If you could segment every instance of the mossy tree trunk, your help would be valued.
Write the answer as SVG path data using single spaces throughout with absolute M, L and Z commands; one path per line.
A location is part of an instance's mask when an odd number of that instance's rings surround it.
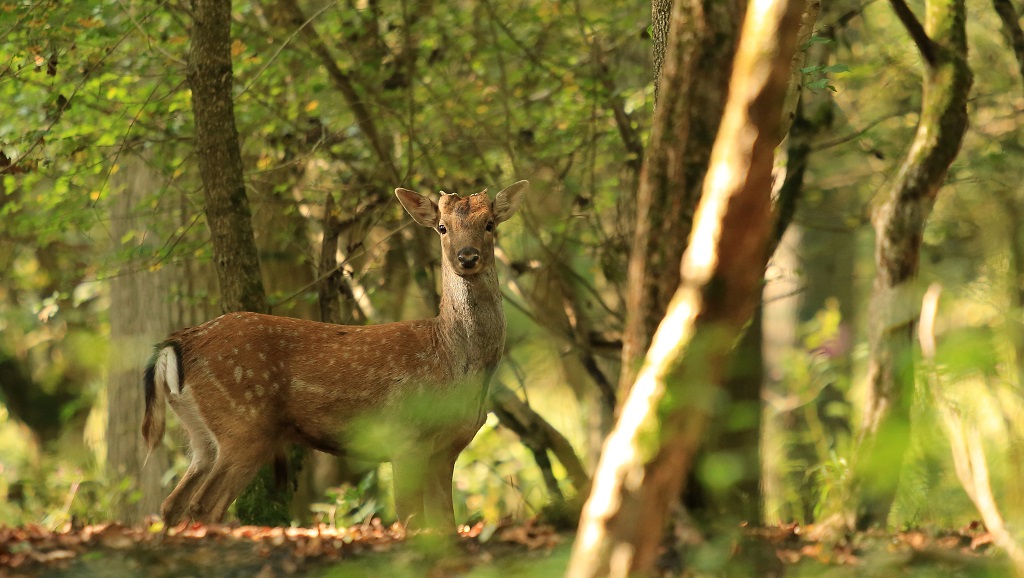
M 957 155 L 968 123 L 967 101 L 972 81 L 967 55 L 964 0 L 928 0 L 924 27 L 902 0 L 891 0 L 894 9 L 921 53 L 924 66 L 922 106 L 917 133 L 884 200 L 874 212 L 876 273 L 870 302 L 869 359 L 866 396 L 853 475 L 854 491 L 859 493 L 861 510 L 857 525 L 864 527 L 885 523 L 894 500 L 909 438 L 910 411 L 914 388 L 913 332 L 919 298 L 912 284 L 916 276 L 924 227 L 951 164 Z

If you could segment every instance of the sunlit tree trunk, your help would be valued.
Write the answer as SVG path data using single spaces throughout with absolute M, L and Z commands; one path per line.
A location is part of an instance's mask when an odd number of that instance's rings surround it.
M 966 58 L 965 8 L 963 0 L 928 0 L 924 27 L 902 0 L 890 0 L 920 52 L 924 63 L 922 105 L 917 133 L 883 201 L 874 212 L 876 273 L 870 303 L 870 348 L 865 403 L 862 416 L 859 446 L 854 465 L 854 489 L 859 492 L 862 511 L 858 526 L 885 524 L 896 493 L 900 472 L 908 444 L 914 373 L 912 338 L 918 300 L 913 284 L 918 268 L 920 248 L 924 227 L 949 167 L 957 155 L 967 126 L 967 99 L 973 79 Z
M 762 517 L 761 467 L 762 461 L 762 390 L 765 381 L 763 347 L 764 343 L 763 298 L 730 358 L 718 414 L 728 418 L 715 421 L 710 429 L 708 442 L 702 450 L 702 455 L 730 461 L 736 469 L 734 480 L 725 486 L 714 487 L 697 477 L 692 475 L 692 488 L 684 498 L 692 511 L 697 511 L 691 502 L 704 509 L 703 518 L 760 524 Z M 784 233 L 789 227 L 801 196 L 806 159 L 799 154 L 810 149 L 798 120 L 798 107 L 803 89 L 803 69 L 806 58 L 805 46 L 812 35 L 821 6 L 820 0 L 805 0 L 797 40 L 798 49 L 791 60 L 789 70 L 790 76 L 780 117 L 780 138 L 789 134 L 788 148 L 780 146 L 775 157 L 774 179 L 777 191 L 772 201 L 773 228 L 766 252 L 766 260 L 775 254 Z
M 574 578 L 652 573 L 667 512 L 676 501 L 700 444 L 723 380 L 723 366 L 736 339 L 757 304 L 771 227 L 770 196 L 774 150 L 779 141 L 780 113 L 804 2 L 766 1 L 753 4 L 746 17 L 732 77 L 730 95 L 712 154 L 691 241 L 682 261 L 681 282 L 652 341 L 647 357 L 622 407 L 615 429 L 607 440 L 581 521 L 567 574 Z

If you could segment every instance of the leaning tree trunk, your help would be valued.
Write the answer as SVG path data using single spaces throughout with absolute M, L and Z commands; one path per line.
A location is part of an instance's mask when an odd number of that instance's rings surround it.
M 929 0 L 926 5 L 925 29 L 902 0 L 891 0 L 893 7 L 920 51 L 924 64 L 922 106 L 917 133 L 884 200 L 874 213 L 876 274 L 870 303 L 870 348 L 865 405 L 863 411 L 859 444 L 853 467 L 854 490 L 859 491 L 862 513 L 858 525 L 867 526 L 885 523 L 894 500 L 908 443 L 914 377 L 912 339 L 918 299 L 911 284 L 917 274 L 923 230 L 948 169 L 958 153 L 968 123 L 967 100 L 972 81 L 966 53 L 965 9 L 963 0 Z
M 746 16 L 725 111 L 712 154 L 691 242 L 682 260 L 682 278 L 621 411 L 616 427 L 606 442 L 591 493 L 583 513 L 568 572 L 569 577 L 616 576 L 652 573 L 667 512 L 676 499 L 699 446 L 723 379 L 723 367 L 734 342 L 756 306 L 772 223 L 770 208 L 771 172 L 780 123 L 780 113 L 804 2 L 795 0 L 757 2 Z
M 702 452 L 704 456 L 730 457 L 738 466 L 734 480 L 728 487 L 709 487 L 696 476 L 692 476 L 684 499 L 689 510 L 697 517 L 761 524 L 762 516 L 761 480 L 762 388 L 764 383 L 763 330 L 763 298 L 762 303 L 755 312 L 748 327 L 739 340 L 729 362 L 718 414 L 730 418 L 715 421 Z M 802 193 L 802 179 L 806 159 L 792 154 L 776 154 L 773 180 L 781 183 L 772 202 L 773 226 L 765 256 L 766 260 L 771 258 L 792 220 Z M 795 53 L 789 67 L 790 76 L 780 117 L 779 138 L 789 135 L 788 153 L 801 149 L 809 149 L 797 123 L 798 107 L 803 89 L 803 69 L 807 51 L 800 49 Z M 821 6 L 820 0 L 804 0 L 801 22 L 797 39 L 798 46 L 804 46 L 811 37 Z
M 222 310 L 227 311 L 245 310 L 266 313 L 269 309 L 262 281 L 244 180 L 243 167 L 234 115 L 232 92 L 233 72 L 230 49 L 231 0 L 192 0 L 194 23 L 188 65 L 188 81 L 191 89 L 195 126 L 195 147 L 205 194 L 205 212 L 211 235 L 215 265 L 220 288 Z M 287 489 L 275 490 L 267 468 L 263 468 L 257 478 L 241 496 L 236 506 L 239 518 L 248 523 L 285 524 L 289 522 Z

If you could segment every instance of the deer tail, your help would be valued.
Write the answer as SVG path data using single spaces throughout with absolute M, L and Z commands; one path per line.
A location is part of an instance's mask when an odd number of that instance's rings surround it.
M 142 467 L 144 467 L 157 445 L 162 441 L 165 429 L 166 405 L 165 401 L 166 391 L 176 394 L 181 392 L 182 364 L 180 350 L 175 342 L 164 342 L 157 347 L 144 372 L 145 410 L 142 426 L 142 435 L 148 447 L 148 452 Z

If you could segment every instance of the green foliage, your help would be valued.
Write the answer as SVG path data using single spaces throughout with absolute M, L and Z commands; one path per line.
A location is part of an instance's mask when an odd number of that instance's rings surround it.
M 850 71 L 850 68 L 844 64 L 833 64 L 831 65 L 814 65 L 801 68 L 800 71 L 805 77 L 803 85 L 808 88 L 814 90 L 825 88 L 833 92 L 839 91 L 832 83 L 832 81 L 829 77 L 830 74 L 836 74 Z
M 38 524 L 51 529 L 60 529 L 71 523 L 80 524 L 99 523 L 116 519 L 119 507 L 125 502 L 132 503 L 139 500 L 140 495 L 130 477 L 113 478 L 94 458 L 92 452 L 82 451 L 81 440 L 64 440 L 59 449 L 50 453 L 41 453 L 30 447 L 22 447 L 20 451 L 13 451 L 16 437 L 21 435 L 6 413 L 0 409 L 0 447 L 7 448 L 0 460 L 0 525 L 13 525 Z
M 790 397 L 783 407 L 769 407 L 768 419 L 785 421 L 786 429 L 779 433 L 784 454 L 776 457 L 786 475 L 785 504 L 768 505 L 786 512 L 783 518 L 805 523 L 842 511 L 848 496 L 844 490 L 849 471 L 847 458 L 853 424 L 849 396 L 849 384 L 841 368 L 847 361 L 842 350 L 843 321 L 836 300 L 830 299 L 822 310 L 801 327 L 799 337 L 802 347 L 788 351 L 785 357 L 785 390 Z
M 365 523 L 373 516 L 378 514 L 383 509 L 377 498 L 378 475 L 376 470 L 371 470 L 355 485 L 346 485 L 329 488 L 325 494 L 328 501 L 313 503 L 310 508 L 316 518 L 334 527 L 343 528 Z
M 290 506 L 294 491 L 294 483 L 286 479 L 280 479 L 275 469 L 279 464 L 262 467 L 253 481 L 234 503 L 234 513 L 241 523 L 249 525 L 272 526 L 288 526 L 291 522 Z M 288 471 L 285 476 L 294 476 L 301 468 L 304 461 L 305 451 L 300 447 L 292 446 L 285 458 L 288 464 L 282 464 Z

